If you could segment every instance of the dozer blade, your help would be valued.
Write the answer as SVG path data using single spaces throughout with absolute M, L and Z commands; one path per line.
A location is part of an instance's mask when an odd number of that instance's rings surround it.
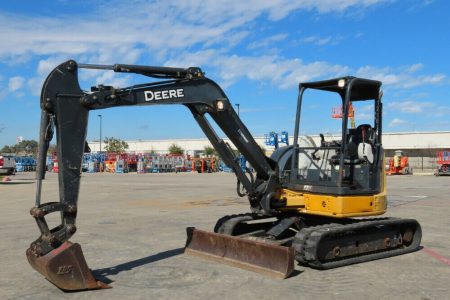
M 199 230 L 192 227 L 187 227 L 187 240 L 185 248 L 185 253 L 191 254 L 256 272 L 274 277 L 283 279 L 288 277 L 294 271 L 294 259 L 295 253 L 293 247 L 285 247 L 246 239 L 237 237 Z
M 99 289 L 112 288 L 108 285 L 95 279 L 87 265 L 87 264 L 82 252 L 81 247 L 78 243 L 65 242 L 58 248 L 43 256 L 37 257 L 33 254 L 32 250 L 28 249 L 26 253 L 28 260 L 32 267 L 48 279 L 52 283 L 62 290 L 69 291 Z

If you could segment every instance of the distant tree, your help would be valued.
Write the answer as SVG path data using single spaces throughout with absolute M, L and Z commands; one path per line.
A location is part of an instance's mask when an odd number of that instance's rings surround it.
M 25 152 L 28 156 L 28 154 L 37 155 L 38 149 L 38 142 L 34 140 L 23 140 L 23 141 L 18 144 L 18 145 L 21 149 L 25 149 Z
M 118 153 L 120 154 L 125 152 L 125 150 L 129 148 L 129 145 L 125 141 L 111 137 L 105 137 L 104 142 L 106 146 L 105 145 L 105 150 L 109 153 Z
M 13 145 L 12 147 L 7 145 L 4 145 L 3 148 L 0 149 L 0 153 L 14 153 Z
M 0 151 L 0 152 L 9 153 L 14 153 L 22 155 L 34 155 L 34 157 L 37 153 L 38 148 L 38 144 L 37 141 L 33 140 L 22 140 L 22 141 L 12 146 L 9 146 L 5 145 Z
M 170 154 L 182 154 L 184 153 L 184 149 L 176 144 L 172 144 L 171 146 L 170 144 L 169 150 L 168 148 Z
M 38 142 L 34 140 L 22 140 L 22 141 L 15 145 L 15 152 L 18 153 L 25 153 L 25 155 L 37 155 L 38 147 Z
M 204 149 L 204 153 L 206 156 L 210 156 L 215 155 L 217 154 L 216 150 L 213 147 L 209 146 L 205 146 Z

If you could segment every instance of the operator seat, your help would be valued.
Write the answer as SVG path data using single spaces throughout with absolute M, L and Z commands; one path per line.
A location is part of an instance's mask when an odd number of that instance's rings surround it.
M 362 124 L 357 127 L 356 130 L 358 133 L 360 139 L 358 144 L 357 151 L 358 158 L 371 164 L 374 162 L 374 154 L 375 134 L 375 130 L 368 124 Z
M 353 129 L 349 129 L 349 132 L 347 136 L 347 149 L 344 155 L 344 165 L 350 165 L 360 164 L 367 161 L 372 164 L 373 160 L 373 147 L 375 139 L 375 132 L 370 124 L 360 124 L 357 128 Z M 339 155 L 334 155 L 331 159 L 331 163 L 338 166 L 340 157 Z

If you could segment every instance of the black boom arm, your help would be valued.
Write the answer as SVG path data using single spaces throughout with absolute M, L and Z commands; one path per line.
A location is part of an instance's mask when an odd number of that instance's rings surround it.
M 75 222 L 80 182 L 81 167 L 87 129 L 88 115 L 90 110 L 120 106 L 139 105 L 182 104 L 188 108 L 211 143 L 226 164 L 233 169 L 238 179 L 246 191 L 252 210 L 261 213 L 271 213 L 270 201 L 278 184 L 276 163 L 265 155 L 236 113 L 222 89 L 213 81 L 205 77 L 200 68 L 176 68 L 127 65 L 115 65 L 111 66 L 78 64 L 71 60 L 61 64 L 50 73 L 44 84 L 41 95 L 41 127 L 38 160 L 36 204 L 30 212 L 36 220 L 41 233 L 39 239 L 32 243 L 31 248 L 36 256 L 43 255 L 56 248 L 71 237 L 76 231 Z M 78 84 L 78 68 L 104 69 L 119 72 L 133 73 L 158 78 L 164 78 L 168 80 L 137 85 L 118 89 L 108 86 L 99 85 L 90 92 L 83 92 Z M 56 128 L 57 152 L 59 163 L 59 202 L 49 202 L 41 204 L 41 182 L 45 176 L 45 158 L 54 128 Z M 256 177 L 243 171 L 237 162 L 234 154 L 229 145 L 220 139 L 206 118 L 208 114 L 248 161 L 256 171 Z M 61 212 L 62 224 L 52 229 L 48 228 L 44 216 L 52 212 Z

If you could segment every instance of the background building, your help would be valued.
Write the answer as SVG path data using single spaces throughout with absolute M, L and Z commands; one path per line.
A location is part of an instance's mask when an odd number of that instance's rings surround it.
M 403 150 L 406 155 L 409 156 L 411 167 L 416 170 L 424 170 L 436 168 L 436 152 L 440 150 L 450 149 L 450 131 L 441 131 L 437 132 L 415 132 L 383 133 L 383 142 L 386 157 L 392 157 L 395 150 Z M 134 140 L 126 141 L 130 147 L 127 152 L 136 153 L 145 153 L 154 152 L 163 154 L 168 152 L 170 145 L 175 144 L 183 148 L 186 154 L 193 155 L 202 152 L 206 146 L 212 146 L 206 137 L 197 139 L 177 139 L 155 140 Z M 265 148 L 268 152 L 272 152 L 273 148 L 265 145 L 265 140 L 264 136 L 257 136 L 255 139 L 259 145 Z M 99 151 L 99 141 L 89 141 L 89 146 L 94 153 Z M 310 135 L 317 145 L 321 144 L 319 135 Z M 290 143 L 293 143 L 293 137 L 290 137 Z M 104 143 L 101 144 L 104 152 Z M 327 140 L 332 136 L 328 135 Z M 228 138 L 224 140 L 229 142 Z

